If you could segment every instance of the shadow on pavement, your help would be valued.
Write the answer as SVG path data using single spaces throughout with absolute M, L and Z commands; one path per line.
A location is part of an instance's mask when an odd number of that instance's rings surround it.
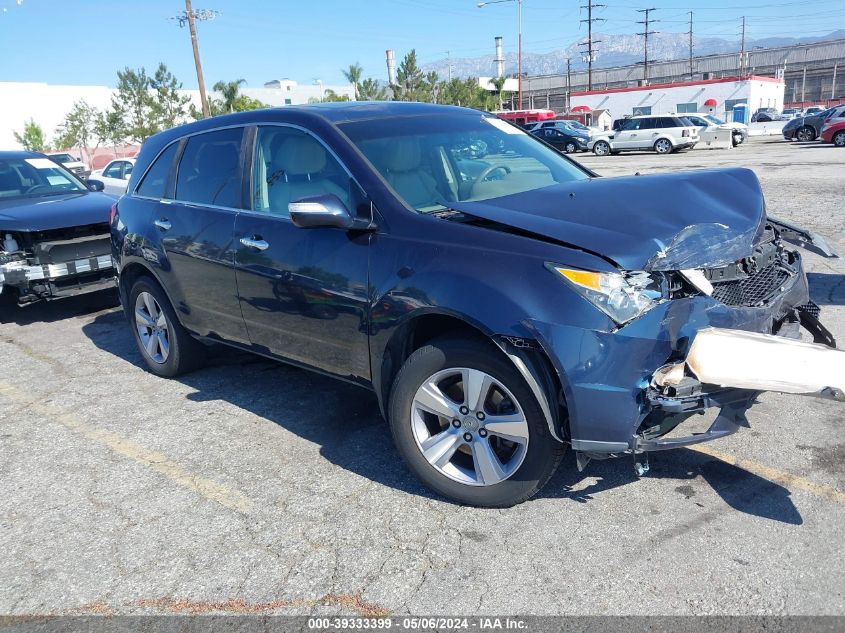
M 44 301 L 23 307 L 7 301 L 0 301 L 0 323 L 14 323 L 18 325 L 27 325 L 39 322 L 50 323 L 66 319 L 98 312 L 119 305 L 119 299 L 116 289 L 106 289 L 81 295 L 50 301 Z
M 321 446 L 321 455 L 334 464 L 378 483 L 418 496 L 440 498 L 419 483 L 403 464 L 393 444 L 388 426 L 380 414 L 375 396 L 368 390 L 308 371 L 221 346 L 211 347 L 207 366 L 178 380 L 196 390 L 187 397 L 197 402 L 222 400 L 275 423 L 309 441 Z M 741 512 L 791 524 L 801 524 L 801 518 L 790 499 L 788 490 L 745 471 L 696 452 L 682 449 L 653 455 L 649 478 L 670 479 L 683 484 L 702 476 L 729 506 Z M 584 474 L 577 471 L 573 454 L 568 453 L 560 468 L 539 496 L 587 503 L 599 498 L 602 492 L 636 482 L 631 457 L 591 462 Z M 99 315 L 82 330 L 97 347 L 138 367 L 145 366 L 122 313 L 117 311 Z M 586 480 L 597 480 L 585 486 L 579 485 Z
M 811 298 L 817 305 L 845 305 L 845 275 L 841 274 L 819 273 L 812 272 L 807 274 Z

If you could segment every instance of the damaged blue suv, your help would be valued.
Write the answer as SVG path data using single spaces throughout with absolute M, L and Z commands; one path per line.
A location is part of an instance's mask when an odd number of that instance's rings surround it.
M 569 444 L 582 469 L 590 459 L 628 454 L 643 471 L 646 453 L 722 437 L 747 424 L 745 414 L 761 391 L 775 390 L 843 400 L 845 362 L 810 299 L 800 256 L 787 242 L 830 254 L 821 238 L 767 216 L 759 183 L 751 170 L 731 169 L 601 179 L 529 134 L 489 114 L 462 108 L 409 103 L 348 103 L 269 109 L 212 118 L 157 134 L 145 142 L 125 194 L 112 211 L 111 234 L 121 300 L 140 352 L 151 372 L 170 378 L 200 366 L 207 343 L 222 343 L 334 376 L 374 390 L 405 464 L 427 485 L 447 498 L 470 505 L 504 507 L 529 499 L 549 480 Z M 690 417 L 712 410 L 709 429 L 685 431 Z M 799 341 L 800 326 L 812 333 L 815 343 Z

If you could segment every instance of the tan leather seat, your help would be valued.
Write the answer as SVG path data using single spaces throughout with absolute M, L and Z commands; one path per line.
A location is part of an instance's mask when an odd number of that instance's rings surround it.
M 422 153 L 419 140 L 415 138 L 395 138 L 386 149 L 384 157 L 384 162 L 386 169 L 386 179 L 396 192 L 411 206 L 415 208 L 423 208 L 437 205 L 443 197 L 438 191 L 436 182 L 429 174 L 422 170 Z
M 310 136 L 298 136 L 285 139 L 272 154 L 268 171 L 273 174 L 268 186 L 268 199 L 271 212 L 287 215 L 288 203 L 307 197 L 333 193 L 348 206 L 348 193 L 325 175 L 325 171 L 328 160 L 327 152 L 321 144 Z

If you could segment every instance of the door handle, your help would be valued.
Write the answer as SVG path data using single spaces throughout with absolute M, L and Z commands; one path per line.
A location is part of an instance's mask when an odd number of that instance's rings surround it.
M 163 231 L 167 231 L 171 229 L 172 225 L 170 221 L 166 218 L 161 218 L 154 221 L 154 225 Z
M 264 251 L 269 247 L 269 243 L 261 239 L 257 239 L 257 236 L 253 236 L 253 238 L 247 238 L 245 237 L 240 239 L 240 243 L 245 246 L 259 251 Z

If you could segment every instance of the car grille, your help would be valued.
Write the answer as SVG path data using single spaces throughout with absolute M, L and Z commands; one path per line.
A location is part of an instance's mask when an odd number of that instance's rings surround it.
M 712 297 L 726 305 L 733 306 L 745 306 L 750 307 L 759 305 L 780 291 L 781 286 L 789 279 L 789 273 L 776 262 L 748 277 L 741 279 L 714 283 Z

